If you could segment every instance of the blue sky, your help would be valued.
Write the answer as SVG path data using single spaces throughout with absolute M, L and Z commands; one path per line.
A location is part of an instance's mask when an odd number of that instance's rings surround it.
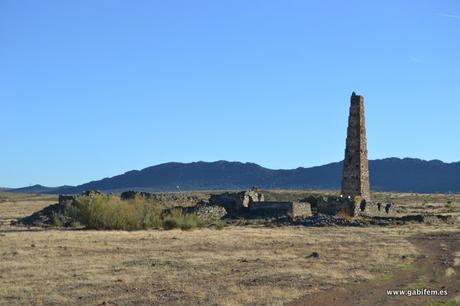
M 15 187 L 38 183 L 46 185 L 77 184 L 169 161 L 225 160 L 254 162 L 270 168 L 289 168 L 314 166 L 341 160 L 344 152 L 349 97 L 353 90 L 365 96 L 369 158 L 414 157 L 452 162 L 460 160 L 459 122 L 460 106 L 460 2 L 456 1 L 225 1 L 12 1 L 0 1 L 0 77 L 1 135 L 0 186 Z

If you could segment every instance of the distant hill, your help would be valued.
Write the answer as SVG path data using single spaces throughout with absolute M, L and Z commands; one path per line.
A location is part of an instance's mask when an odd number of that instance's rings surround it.
M 67 185 L 56 187 L 48 187 L 37 184 L 35 185 L 18 188 L 11 188 L 7 190 L 10 192 L 26 193 L 43 194 L 47 194 L 60 193 L 60 190 L 64 189 L 73 188 L 73 186 L 67 186 Z
M 214 162 L 172 163 L 161 164 L 143 169 L 130 171 L 113 177 L 91 182 L 74 187 L 62 187 L 52 188 L 40 186 L 24 188 L 28 192 L 35 187 L 33 192 L 48 193 L 76 193 L 86 190 L 93 189 L 116 192 L 131 189 L 150 191 L 178 191 L 177 185 L 182 190 L 243 189 L 253 186 L 258 186 L 262 188 L 276 188 L 295 189 L 299 188 L 320 189 L 339 189 L 342 175 L 342 162 L 338 162 L 310 168 L 299 168 L 288 170 L 273 170 L 251 163 L 218 161 Z M 373 191 L 429 192 L 460 192 L 460 162 L 452 163 L 447 163 L 437 160 L 428 161 L 410 158 L 389 158 L 378 160 L 369 161 L 371 187 Z

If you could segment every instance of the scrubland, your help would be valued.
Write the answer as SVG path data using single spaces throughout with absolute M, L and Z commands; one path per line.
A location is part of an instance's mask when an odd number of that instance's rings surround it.
M 7 225 L 7 221 L 26 216 L 56 201 L 30 197 L 19 201 L 5 201 L 0 204 L 0 217 L 4 221 L 0 228 L 0 305 L 76 305 L 95 305 L 99 304 L 134 305 L 281 305 L 296 299 L 339 287 L 366 282 L 383 282 L 397 271 L 409 268 L 422 253 L 411 241 L 412 236 L 441 232 L 460 232 L 460 224 L 412 224 L 401 226 L 375 227 L 313 227 L 291 226 L 270 227 L 260 226 L 227 226 L 222 229 L 206 228 L 184 231 L 179 229 L 167 230 L 162 229 L 129 231 L 46 229 Z M 438 213 L 456 214 L 460 212 L 459 195 L 452 195 L 376 194 L 400 202 L 402 211 L 434 211 Z M 458 265 L 452 265 L 453 273 L 460 273 Z

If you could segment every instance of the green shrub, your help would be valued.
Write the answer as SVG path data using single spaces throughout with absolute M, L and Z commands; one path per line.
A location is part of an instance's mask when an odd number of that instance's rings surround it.
M 59 227 L 60 227 L 64 226 L 65 222 L 65 216 L 61 213 L 57 212 L 53 212 L 51 216 L 51 221 L 52 225 Z
M 199 228 L 203 225 L 199 218 L 195 215 L 188 214 L 190 215 L 184 215 L 182 219 L 180 224 L 180 228 L 183 230 L 190 230 L 195 228 Z
M 166 217 L 163 221 L 163 228 L 167 230 L 178 228 L 179 226 L 178 220 L 174 218 L 170 217 Z
M 83 196 L 77 198 L 76 202 L 71 210 L 67 214 L 72 215 L 72 219 L 84 225 L 88 228 L 95 229 L 107 229 L 130 230 L 142 229 L 158 227 L 161 225 L 161 209 L 157 208 L 154 204 L 148 203 L 139 199 L 123 201 L 118 197 L 111 195 L 95 195 L 87 197 Z
M 98 195 L 86 196 L 78 196 L 72 205 L 67 205 L 58 213 L 52 214 L 52 221 L 54 225 L 61 226 L 65 225 L 78 227 L 83 226 L 89 229 L 124 230 L 135 230 L 153 228 L 160 228 L 169 229 L 180 228 L 184 230 L 188 230 L 204 226 L 205 222 L 196 215 L 183 213 L 181 209 L 173 209 L 166 213 L 157 203 L 153 203 L 141 198 L 137 198 L 130 200 L 121 200 L 118 196 L 103 194 Z
M 190 230 L 196 228 L 200 228 L 207 224 L 206 222 L 198 217 L 196 214 L 187 214 L 183 213 L 180 209 L 172 209 L 169 213 L 163 220 L 163 228 L 168 230 L 170 229 L 179 228 L 183 230 Z

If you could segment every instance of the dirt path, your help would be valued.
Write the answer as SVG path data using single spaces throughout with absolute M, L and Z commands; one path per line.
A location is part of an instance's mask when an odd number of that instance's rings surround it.
M 386 280 L 377 280 L 353 285 L 302 297 L 287 305 L 410 305 L 423 305 L 429 302 L 439 302 L 447 300 L 452 300 L 460 295 L 460 266 L 454 266 L 455 253 L 460 251 L 460 231 L 451 233 L 437 233 L 414 236 L 411 240 L 420 250 L 421 254 L 414 263 L 406 268 L 386 277 Z M 396 297 L 387 295 L 387 289 L 423 289 L 423 288 L 440 290 L 445 289 L 449 292 L 447 297 L 412 296 Z

